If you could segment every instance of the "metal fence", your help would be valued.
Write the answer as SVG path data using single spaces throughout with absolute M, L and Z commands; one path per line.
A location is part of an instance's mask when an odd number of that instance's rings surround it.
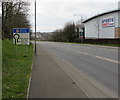
M 97 44 L 102 44 L 115 45 L 120 45 L 120 39 L 84 39 L 83 42 L 84 43 Z M 81 40 L 76 41 L 80 43 L 81 43 Z

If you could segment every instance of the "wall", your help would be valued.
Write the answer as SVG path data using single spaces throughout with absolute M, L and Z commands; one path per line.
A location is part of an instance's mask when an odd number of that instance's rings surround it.
M 116 27 L 118 28 L 115 28 L 115 36 L 116 38 L 120 38 L 120 28 Z
M 85 24 L 85 38 L 97 38 L 97 33 L 95 25 L 95 20 L 97 19 L 93 19 L 91 20 L 86 23 Z
M 120 10 L 118 13 L 118 37 L 120 40 Z M 118 9 L 120 9 L 120 0 L 118 4 Z

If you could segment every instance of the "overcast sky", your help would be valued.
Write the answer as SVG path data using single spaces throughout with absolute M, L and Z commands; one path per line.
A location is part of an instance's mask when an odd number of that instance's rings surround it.
M 65 23 L 72 21 L 76 21 L 75 22 L 81 18 L 81 15 L 84 18 L 89 18 L 99 13 L 101 13 L 117 9 L 118 7 L 118 2 L 119 0 L 87 0 L 36 0 L 37 4 L 37 31 L 44 32 L 51 32 L 57 29 L 62 28 L 64 27 Z M 31 1 L 30 20 L 34 31 L 34 2 L 35 1 L 31 0 Z
M 114 10 L 118 8 L 118 1 L 120 1 L 120 0 L 36 0 L 37 4 L 37 31 L 44 32 L 51 32 L 57 29 L 63 28 L 65 24 L 66 23 L 71 21 L 75 21 L 75 22 L 81 18 L 81 15 L 84 18 L 89 18 L 99 13 L 102 13 L 108 11 Z M 29 18 L 32 26 L 33 32 L 34 30 L 34 0 L 29 0 L 30 4 L 31 4 L 29 14 L 30 12 Z

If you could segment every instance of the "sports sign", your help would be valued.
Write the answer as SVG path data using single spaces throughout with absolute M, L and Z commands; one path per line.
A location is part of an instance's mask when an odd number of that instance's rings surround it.
M 116 25 L 115 24 L 115 18 L 113 17 L 108 17 L 110 18 L 105 18 L 101 21 L 102 25 L 102 27 L 108 27 Z
M 14 28 L 13 31 L 13 43 L 16 44 L 22 44 L 29 45 L 30 36 L 29 32 L 30 34 L 30 29 L 28 28 Z

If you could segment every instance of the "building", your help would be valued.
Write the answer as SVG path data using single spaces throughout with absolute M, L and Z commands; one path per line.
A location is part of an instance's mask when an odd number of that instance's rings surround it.
M 108 38 L 115 39 L 120 38 L 120 20 L 119 22 L 120 18 L 120 9 L 117 9 L 117 10 L 106 12 L 92 17 L 88 19 L 83 22 L 85 25 L 85 36 L 86 40 L 88 38 Z

